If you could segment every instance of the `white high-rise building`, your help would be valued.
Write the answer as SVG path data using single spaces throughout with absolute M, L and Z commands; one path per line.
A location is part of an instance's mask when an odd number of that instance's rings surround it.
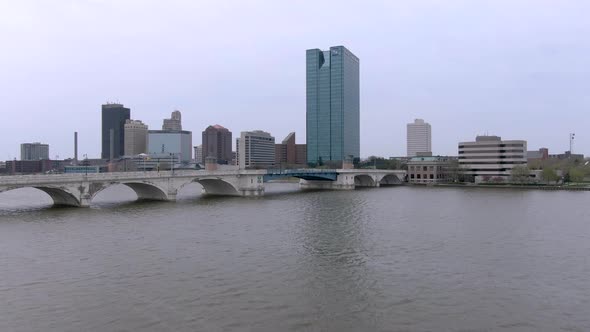
M 269 133 L 257 130 L 256 131 L 242 132 L 240 137 L 236 141 L 236 147 L 237 161 L 240 169 L 259 168 L 264 168 L 273 167 L 275 163 L 275 138 Z
M 407 157 L 415 157 L 420 152 L 432 152 L 431 126 L 422 119 L 415 119 L 413 123 L 407 124 Z

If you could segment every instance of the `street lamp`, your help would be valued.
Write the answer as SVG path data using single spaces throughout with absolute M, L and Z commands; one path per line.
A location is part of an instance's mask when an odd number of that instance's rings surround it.
M 145 162 L 146 158 L 148 155 L 144 153 L 142 153 L 138 155 L 143 159 L 143 169 L 144 173 L 146 171 Z
M 87 178 L 88 170 L 88 161 L 87 154 L 84 154 L 83 156 L 84 158 L 84 162 L 85 160 L 84 164 L 85 174 Z

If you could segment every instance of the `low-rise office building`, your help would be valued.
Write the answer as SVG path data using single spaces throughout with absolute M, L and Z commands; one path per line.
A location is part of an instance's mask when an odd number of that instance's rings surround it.
M 416 156 L 418 157 L 413 157 L 407 162 L 408 172 L 408 177 L 407 179 L 409 183 L 416 183 L 429 184 L 447 182 L 452 180 L 449 173 L 449 165 L 454 158 L 438 156 Z
M 527 166 L 527 142 L 523 140 L 503 140 L 497 136 L 477 136 L 475 141 L 469 142 L 462 142 L 458 144 L 459 161 L 459 165 L 463 174 L 468 177 L 472 178 L 475 182 L 482 182 L 488 179 L 493 179 L 504 181 L 510 178 L 512 169 L 517 166 Z

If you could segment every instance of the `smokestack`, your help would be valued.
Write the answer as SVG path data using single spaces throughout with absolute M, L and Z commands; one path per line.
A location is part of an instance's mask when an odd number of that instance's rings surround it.
M 74 165 L 78 165 L 78 134 L 76 131 L 74 134 Z
M 113 161 L 114 159 L 114 129 L 110 129 L 110 161 Z

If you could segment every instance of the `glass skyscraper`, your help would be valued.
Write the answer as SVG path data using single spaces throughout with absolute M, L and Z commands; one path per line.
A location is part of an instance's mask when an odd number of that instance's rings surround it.
M 124 127 L 126 120 L 130 119 L 130 109 L 125 107 L 121 104 L 102 104 L 102 148 L 101 159 L 109 159 L 111 154 L 111 141 L 110 132 L 113 131 L 113 141 L 112 143 L 113 149 L 112 157 L 117 158 L 124 155 L 124 149 L 125 145 L 124 140 Z
M 309 164 L 317 164 L 329 161 L 344 161 L 347 157 L 360 158 L 360 118 L 359 59 L 351 52 L 343 46 L 336 46 L 327 51 L 323 51 L 319 49 L 311 49 L 306 52 L 306 126 L 307 159 Z

